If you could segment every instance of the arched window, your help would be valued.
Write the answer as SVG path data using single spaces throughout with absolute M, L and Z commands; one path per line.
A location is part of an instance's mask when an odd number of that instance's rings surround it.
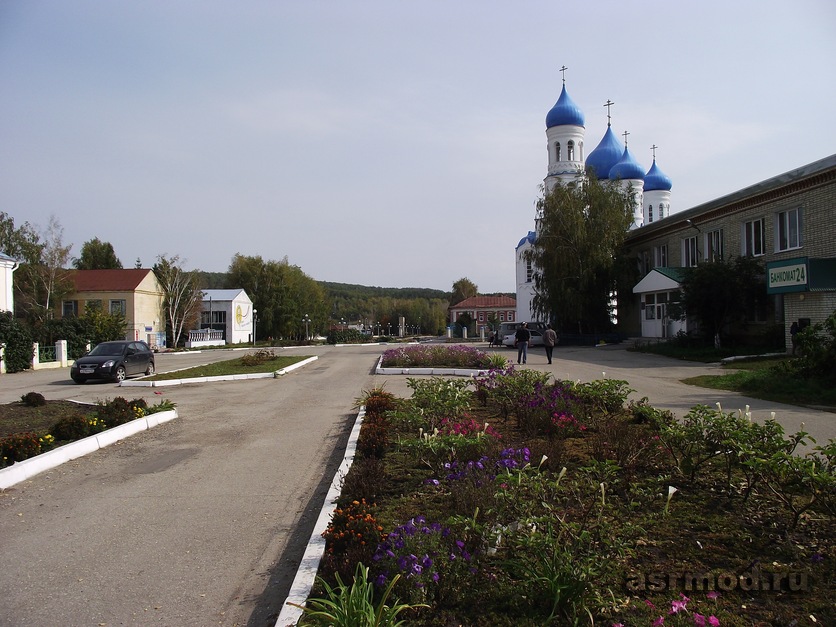
M 574 160 L 574 143 L 571 139 L 567 144 L 567 158 L 570 162 Z
M 556 162 L 560 161 L 561 157 L 561 147 L 559 142 L 555 142 L 555 160 Z
M 579 159 L 580 161 L 584 161 L 583 145 L 582 141 L 578 143 L 579 153 Z

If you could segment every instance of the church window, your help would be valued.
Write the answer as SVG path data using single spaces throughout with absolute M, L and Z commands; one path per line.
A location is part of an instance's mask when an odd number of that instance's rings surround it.
M 653 206 L 651 203 L 648 208 L 648 222 L 653 222 Z
M 584 161 L 583 147 L 583 142 L 581 141 L 582 142 L 578 142 L 579 155 L 579 159 L 580 161 Z
M 532 263 L 529 259 L 526 263 L 526 282 L 529 283 L 532 281 L 533 277 L 533 268 Z
M 560 161 L 561 157 L 561 147 L 559 142 L 555 142 L 555 161 Z
M 570 161 L 574 160 L 574 142 L 570 140 L 567 144 L 567 159 Z

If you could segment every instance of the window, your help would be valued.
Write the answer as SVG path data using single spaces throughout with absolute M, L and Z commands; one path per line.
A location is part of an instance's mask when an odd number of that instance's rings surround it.
M 706 233 L 706 258 L 711 261 L 717 261 L 722 260 L 724 255 L 723 246 L 723 233 L 722 228 Z
M 697 245 L 697 236 L 694 236 L 683 239 L 682 244 L 682 263 L 683 267 L 693 267 L 697 265 L 699 251 Z
M 504 322 L 505 320 L 505 314 L 504 312 L 500 312 L 499 317 L 500 322 Z
M 67 318 L 74 317 L 78 316 L 78 300 L 70 300 L 68 301 L 63 301 L 62 306 L 62 317 Z
M 776 217 L 776 251 L 782 251 L 802 247 L 801 226 L 802 228 L 801 209 L 793 209 L 783 212 L 779 212 Z
M 651 320 L 655 319 L 655 294 L 646 294 L 645 297 L 645 317 L 647 320 Z
M 85 300 L 85 311 L 101 311 L 103 308 L 103 301 L 99 299 L 94 299 L 90 300 Z
M 555 162 L 560 161 L 561 157 L 561 147 L 559 142 L 555 142 Z
M 532 263 L 529 259 L 526 263 L 526 282 L 528 283 L 532 282 L 533 276 L 533 268 Z
M 514 312 L 508 312 L 508 321 L 513 323 L 515 315 Z
M 765 254 L 765 220 L 762 218 L 743 223 L 742 254 L 750 256 L 760 256 Z
M 649 273 L 651 269 L 650 255 L 649 251 L 643 251 L 642 256 L 642 274 L 645 275 Z
M 666 244 L 654 247 L 654 267 L 668 267 L 668 248 Z
M 478 314 L 478 321 L 480 322 L 484 322 L 484 312 L 480 311 Z
M 653 222 L 653 206 L 651 203 L 648 207 L 648 222 Z
M 570 140 L 567 144 L 567 159 L 570 161 L 574 160 L 574 142 Z
M 123 298 L 122 300 L 110 300 L 109 306 L 111 315 L 126 315 L 126 302 Z

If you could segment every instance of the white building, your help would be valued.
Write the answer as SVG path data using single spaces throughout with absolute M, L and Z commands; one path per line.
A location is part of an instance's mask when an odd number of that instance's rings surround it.
M 11 257 L 5 254 L 0 252 L 0 311 L 14 311 L 13 280 L 13 272 L 19 267 L 19 263 Z
M 251 343 L 254 330 L 254 315 L 255 311 L 251 299 L 243 289 L 211 289 L 203 291 L 201 322 L 201 329 L 209 329 L 223 333 L 222 338 L 226 344 L 232 344 Z
M 602 138 L 594 150 L 585 155 L 585 117 L 581 110 L 568 95 L 564 82 L 560 96 L 546 117 L 548 168 L 544 183 L 546 193 L 551 192 L 557 183 L 567 184 L 583 176 L 595 176 L 622 186 L 633 194 L 635 201 L 633 229 L 669 216 L 672 181 L 657 167 L 654 153 L 652 166 L 646 173 L 625 144 L 617 138 L 612 129 L 609 108 L 613 103 L 607 101 L 607 127 Z M 517 321 L 537 320 L 532 308 L 535 290 L 534 281 L 534 269 L 525 258 L 525 253 L 533 246 L 537 236 L 537 226 L 521 239 L 516 248 L 516 285 Z

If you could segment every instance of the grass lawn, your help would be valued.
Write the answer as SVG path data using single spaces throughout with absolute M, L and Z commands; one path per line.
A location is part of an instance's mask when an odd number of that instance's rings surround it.
M 275 356 L 261 360 L 252 358 L 249 354 L 238 358 L 224 361 L 156 375 L 142 379 L 153 381 L 172 380 L 179 379 L 240 374 L 252 374 L 274 372 L 292 365 L 309 358 L 309 356 Z
M 704 375 L 685 379 L 683 383 L 713 389 L 719 389 L 738 392 L 756 398 L 791 404 L 836 407 L 836 391 L 830 386 L 814 379 L 802 379 L 789 375 L 782 365 L 787 363 L 793 358 L 787 357 L 735 362 L 725 366 L 726 374 L 720 375 Z

